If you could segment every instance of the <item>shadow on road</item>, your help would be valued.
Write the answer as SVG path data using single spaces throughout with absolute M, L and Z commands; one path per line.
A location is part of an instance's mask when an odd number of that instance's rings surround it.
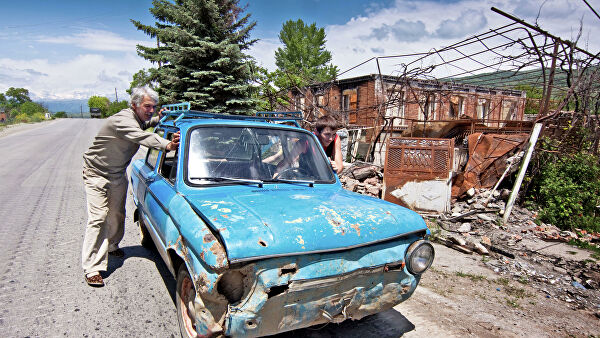
M 380 338 L 391 337 L 398 337 L 415 329 L 415 325 L 400 313 L 393 309 L 370 316 L 364 318 L 358 321 L 347 320 L 339 324 L 333 324 L 321 325 L 303 329 L 282 333 L 271 337 L 283 338 L 298 337 L 322 338 L 327 337 L 376 337 Z
M 109 256 L 109 260 L 106 272 L 102 274 L 104 278 L 109 277 L 113 272 L 122 267 L 124 260 L 135 257 L 148 259 L 154 262 L 157 268 L 173 302 L 173 305 L 175 305 L 176 282 L 166 265 L 158 253 L 152 250 L 149 250 L 140 245 L 130 246 L 121 248 L 125 253 L 125 258 L 115 258 Z

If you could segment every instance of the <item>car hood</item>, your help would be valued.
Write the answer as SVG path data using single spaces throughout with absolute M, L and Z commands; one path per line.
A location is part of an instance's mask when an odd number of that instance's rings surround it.
M 209 226 L 219 233 L 224 243 L 230 263 L 268 257 L 293 255 L 311 252 L 324 252 L 361 246 L 428 229 L 422 217 L 410 210 L 400 206 L 374 198 L 365 196 L 342 189 L 294 188 L 271 188 L 251 188 L 231 194 L 223 192 L 209 193 L 205 190 L 201 195 L 188 195 L 186 198 Z

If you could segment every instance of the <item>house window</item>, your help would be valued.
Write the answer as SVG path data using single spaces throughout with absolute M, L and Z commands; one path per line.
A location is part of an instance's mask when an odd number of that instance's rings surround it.
M 477 110 L 477 118 L 483 120 L 487 119 L 489 115 L 489 113 L 490 103 L 488 99 L 478 99 Z
M 406 125 L 405 116 L 404 98 L 406 93 L 402 91 L 402 100 L 393 100 L 396 102 L 387 105 L 386 110 L 386 117 L 391 118 L 393 127 L 404 126 Z
M 317 94 L 315 97 L 315 104 L 319 107 L 325 107 L 325 102 L 324 95 L 320 94 Z
M 461 115 L 463 114 L 463 106 L 464 98 L 460 96 L 456 95 L 451 95 L 450 97 L 450 101 L 449 118 L 453 119 L 457 118 Z
M 294 109 L 300 111 L 301 111 L 304 109 L 305 103 L 305 98 L 301 96 L 297 96 L 295 100 L 295 105 Z
M 436 105 L 435 98 L 435 94 L 424 94 L 419 96 L 419 107 L 418 120 L 435 120 L 435 111 Z
M 342 92 L 341 110 L 346 111 L 352 110 L 356 110 L 357 108 L 357 103 L 358 99 L 356 87 L 352 89 L 347 89 Z
M 516 110 L 517 104 L 517 102 L 512 100 L 504 100 L 502 104 L 502 110 L 501 119 L 506 120 L 511 120 L 515 118 L 517 109 Z

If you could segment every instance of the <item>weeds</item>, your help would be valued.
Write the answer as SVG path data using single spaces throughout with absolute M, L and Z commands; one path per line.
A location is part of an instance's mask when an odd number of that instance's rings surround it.
M 458 271 L 454 274 L 459 277 L 464 277 L 468 278 L 472 281 L 476 282 L 484 280 L 487 280 L 486 276 L 473 274 L 467 273 L 463 273 L 462 271 Z
M 506 300 L 506 304 L 514 308 L 518 308 L 520 307 L 518 301 L 516 299 L 512 299 L 508 297 L 506 297 L 505 300 Z
M 508 286 L 509 282 L 510 281 L 506 278 L 502 277 L 497 279 L 496 278 L 495 282 L 502 285 L 507 286 Z

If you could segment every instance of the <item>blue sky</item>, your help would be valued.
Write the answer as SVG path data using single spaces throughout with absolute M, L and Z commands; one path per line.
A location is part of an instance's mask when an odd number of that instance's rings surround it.
M 576 33 L 581 18 L 584 24 L 584 39 L 588 44 L 587 49 L 596 54 L 600 48 L 600 39 L 591 38 L 600 34 L 600 20 L 579 0 L 448 0 L 310 0 L 296 1 L 241 0 L 240 5 L 248 4 L 246 10 L 257 23 L 251 38 L 261 39 L 248 52 L 267 68 L 274 69 L 274 51 L 280 46 L 277 36 L 283 22 L 300 18 L 307 23 L 315 22 L 327 31 L 327 49 L 332 52 L 334 62 L 342 71 L 374 56 L 426 51 L 451 44 L 466 37 L 509 23 L 506 19 L 489 10 L 493 6 L 514 14 L 530 22 L 534 21 L 542 4 L 538 23 L 545 29 L 568 40 Z M 87 98 L 92 95 L 104 95 L 112 99 L 116 88 L 120 98 L 125 98 L 127 89 L 134 73 L 151 65 L 136 54 L 135 44 L 153 45 L 153 41 L 133 26 L 129 20 L 135 19 L 150 25 L 155 21 L 148 10 L 152 0 L 105 0 L 101 1 L 75 0 L 36 1 L 32 0 L 1 0 L 0 23 L 0 93 L 11 87 L 23 87 L 29 89 L 33 99 L 74 99 Z M 375 73 L 375 68 L 357 69 L 360 74 Z M 590 4 L 599 12 L 600 0 L 588 0 Z

